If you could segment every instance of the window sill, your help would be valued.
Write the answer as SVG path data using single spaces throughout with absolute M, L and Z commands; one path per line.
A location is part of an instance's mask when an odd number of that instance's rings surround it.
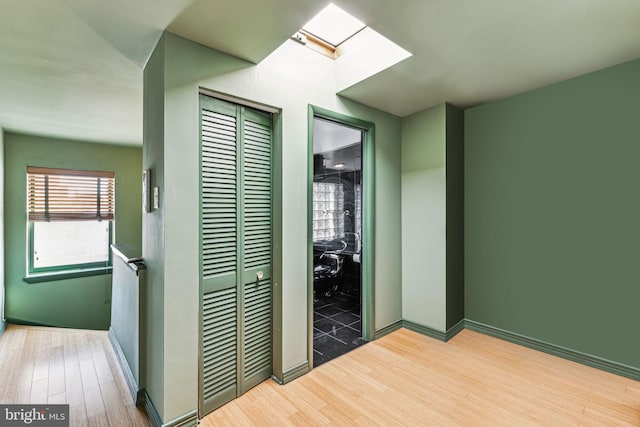
M 111 266 L 107 267 L 103 267 L 78 270 L 70 270 L 31 274 L 23 278 L 23 281 L 27 283 L 38 283 L 85 277 L 101 275 L 111 274 L 112 270 Z

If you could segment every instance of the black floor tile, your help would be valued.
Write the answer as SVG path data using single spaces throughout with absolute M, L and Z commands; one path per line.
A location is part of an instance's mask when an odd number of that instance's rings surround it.
M 340 323 L 329 318 L 324 318 L 314 322 L 314 328 L 321 330 L 323 332 L 330 332 L 336 329 L 343 327 L 344 325 Z
M 331 315 L 331 319 L 339 322 L 346 326 L 347 325 L 351 324 L 360 320 L 359 316 L 354 314 L 351 312 L 341 312 L 332 316 Z
M 358 321 L 348 325 L 348 327 L 358 331 L 361 331 L 361 322 L 359 319 Z
M 328 317 L 326 316 L 325 316 L 316 311 L 314 311 L 314 322 L 322 319 Z
M 314 336 L 314 339 L 320 336 L 325 334 L 326 333 L 318 329 L 314 328 L 313 332 Z
M 327 317 L 330 317 L 334 315 L 342 312 L 343 311 L 334 305 L 336 304 L 331 304 L 325 306 L 321 308 L 315 309 L 315 312 L 317 312 Z
M 358 339 L 361 339 L 361 335 L 360 332 L 350 328 L 341 328 L 328 334 L 346 343 L 351 347 L 356 344 Z

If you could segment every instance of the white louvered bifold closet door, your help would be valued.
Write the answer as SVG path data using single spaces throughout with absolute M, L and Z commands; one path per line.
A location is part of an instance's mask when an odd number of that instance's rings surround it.
M 200 393 L 200 415 L 204 415 L 246 391 L 271 375 L 271 179 L 272 122 L 270 115 L 213 98 L 201 96 L 201 269 L 202 291 L 202 347 Z

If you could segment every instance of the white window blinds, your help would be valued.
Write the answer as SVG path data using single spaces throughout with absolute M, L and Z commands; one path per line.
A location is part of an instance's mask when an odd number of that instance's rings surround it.
M 32 222 L 51 221 L 114 220 L 114 172 L 88 171 L 33 167 L 29 166 L 27 170 L 27 204 L 28 220 Z

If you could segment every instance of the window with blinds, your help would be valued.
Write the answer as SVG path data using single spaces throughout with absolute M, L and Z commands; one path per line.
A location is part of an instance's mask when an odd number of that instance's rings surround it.
M 54 271 L 98 269 L 110 266 L 110 245 L 112 240 L 115 205 L 115 172 L 75 170 L 34 167 L 29 166 L 27 170 L 27 216 L 29 233 L 29 273 L 44 273 Z
M 88 171 L 27 167 L 27 185 L 28 217 L 29 221 L 47 221 L 114 220 L 114 172 Z

